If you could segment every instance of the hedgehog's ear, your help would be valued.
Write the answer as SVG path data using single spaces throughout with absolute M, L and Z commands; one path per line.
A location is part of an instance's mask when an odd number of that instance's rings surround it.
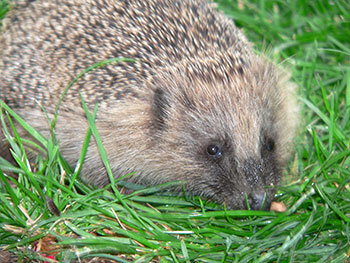
M 169 116 L 168 114 L 168 110 L 170 107 L 170 103 L 168 93 L 165 89 L 159 88 L 158 88 L 154 91 L 152 105 L 153 121 L 154 127 L 158 130 L 164 130 L 166 127 L 166 122 Z

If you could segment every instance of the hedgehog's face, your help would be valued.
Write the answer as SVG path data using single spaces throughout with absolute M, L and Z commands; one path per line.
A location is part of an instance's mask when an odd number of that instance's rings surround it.
M 249 208 L 254 210 L 270 208 L 269 207 L 274 194 L 274 186 L 279 183 L 281 176 L 281 166 L 276 155 L 276 142 L 271 138 L 263 138 L 259 143 L 259 152 L 248 157 L 245 153 L 240 152 L 240 143 L 234 133 L 225 138 L 217 139 L 212 139 L 208 138 L 199 141 L 203 147 L 198 147 L 197 158 L 198 163 L 201 163 L 202 172 L 192 184 L 194 193 L 198 188 L 206 196 L 218 202 L 225 202 L 226 206 L 231 209 L 244 209 Z M 254 147 L 250 144 L 245 144 L 246 147 Z M 251 150 L 246 148 L 247 152 Z
M 247 148 L 242 151 L 239 136 L 235 136 L 239 130 L 238 126 L 236 131 L 225 137 L 219 138 L 214 137 L 210 138 L 205 136 L 198 141 L 202 145 L 197 145 L 191 149 L 197 149 L 193 156 L 197 161 L 196 165 L 200 173 L 196 179 L 191 183 L 192 191 L 213 199 L 219 203 L 224 202 L 228 208 L 235 209 L 244 209 L 249 208 L 255 210 L 269 207 L 274 194 L 274 186 L 279 183 L 281 176 L 281 166 L 276 155 L 276 142 L 271 138 L 262 137 L 258 146 L 259 152 L 253 154 L 247 155 L 251 148 Z M 244 147 L 255 147 L 252 142 L 244 144 Z M 213 137 L 218 134 L 213 130 Z
M 254 85 L 248 82 L 227 83 L 192 79 L 185 83 L 183 82 L 175 88 L 160 88 L 155 91 L 153 101 L 154 128 L 157 134 L 160 156 L 165 155 L 168 161 L 169 173 L 163 174 L 174 174 L 174 179 L 187 181 L 187 188 L 190 193 L 197 194 L 220 203 L 225 203 L 229 209 L 268 209 L 275 192 L 274 186 L 280 182 L 283 166 L 286 160 L 285 145 L 290 143 L 291 138 L 284 138 L 280 130 L 281 125 L 289 126 L 288 113 L 281 115 L 275 112 L 276 108 L 283 106 L 280 98 L 267 94 L 260 94 L 253 90 Z M 166 153 L 171 149 L 170 155 Z

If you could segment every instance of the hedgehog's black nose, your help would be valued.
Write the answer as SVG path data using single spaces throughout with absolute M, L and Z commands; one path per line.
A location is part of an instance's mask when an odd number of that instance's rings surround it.
M 260 193 L 250 193 L 248 196 L 248 200 L 250 209 L 253 210 L 268 210 L 270 207 L 270 203 L 271 203 L 266 196 L 267 195 L 263 192 L 258 192 Z

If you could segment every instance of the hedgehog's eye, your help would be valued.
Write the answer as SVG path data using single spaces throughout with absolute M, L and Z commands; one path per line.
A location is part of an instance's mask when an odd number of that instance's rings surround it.
M 266 146 L 267 150 L 271 152 L 272 151 L 274 150 L 275 146 L 275 141 L 273 139 L 269 138 L 267 141 Z
M 215 157 L 220 157 L 222 154 L 220 148 L 216 145 L 212 144 L 208 146 L 207 149 L 207 153 L 212 156 Z

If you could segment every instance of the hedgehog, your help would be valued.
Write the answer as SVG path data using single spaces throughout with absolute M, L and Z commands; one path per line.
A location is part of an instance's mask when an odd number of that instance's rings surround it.
M 298 115 L 295 86 L 290 80 L 290 74 L 278 65 L 270 61 L 266 55 L 255 52 L 252 45 L 232 21 L 219 11 L 213 3 L 203 0 L 37 0 L 16 2 L 4 20 L 0 38 L 0 98 L 11 107 L 26 121 L 46 136 L 50 136 L 50 127 L 46 114 L 52 118 L 57 104 L 65 88 L 82 71 L 98 62 L 113 58 L 132 58 L 133 62 L 122 61 L 105 65 L 85 74 L 69 89 L 62 102 L 55 129 L 61 153 L 70 165 L 74 165 L 78 160 L 86 132 L 89 126 L 80 95 L 84 98 L 90 110 L 98 103 L 98 110 L 95 123 L 108 157 L 113 174 L 117 178 L 132 172 L 136 174 L 123 180 L 147 186 L 179 180 L 185 184 L 172 190 L 198 196 L 225 206 L 230 209 L 268 209 L 293 151 L 293 139 L 297 130 Z M 81 174 L 83 180 L 98 187 L 106 186 L 110 182 L 94 139 L 91 139 Z M 3 156 L 9 147 L 1 134 L 0 148 Z M 20 136 L 29 136 L 20 129 Z

